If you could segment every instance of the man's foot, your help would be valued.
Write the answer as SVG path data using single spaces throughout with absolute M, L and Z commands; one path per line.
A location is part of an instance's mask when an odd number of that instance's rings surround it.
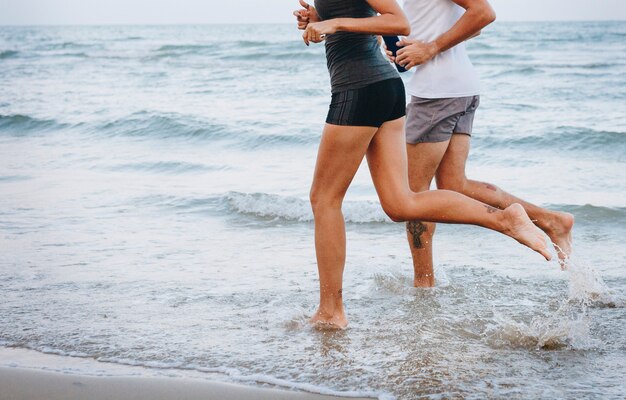
M 545 221 L 542 221 L 541 227 L 548 236 L 552 242 L 559 258 L 559 262 L 563 268 L 563 266 L 571 254 L 572 248 L 572 234 L 571 234 L 574 223 L 574 216 L 571 214 L 563 212 L 552 212 L 550 218 Z
M 505 227 L 503 232 L 516 240 L 520 243 L 541 254 L 547 261 L 551 260 L 552 256 L 548 249 L 547 241 L 543 231 L 533 224 L 524 209 L 520 204 L 515 203 L 503 210 L 504 216 L 504 223 Z
M 309 321 L 315 329 L 322 330 L 344 330 L 348 327 L 348 322 L 343 311 L 332 314 L 324 312 L 319 309 Z
M 431 288 L 435 286 L 435 283 L 434 274 L 426 274 L 424 275 L 415 275 L 414 278 L 413 286 L 417 288 Z

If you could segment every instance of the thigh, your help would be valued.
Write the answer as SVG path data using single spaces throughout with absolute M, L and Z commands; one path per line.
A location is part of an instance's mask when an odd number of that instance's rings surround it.
M 318 195 L 323 193 L 334 198 L 342 198 L 350 184 L 363 159 L 369 145 L 377 128 L 365 127 L 342 126 L 326 124 L 322 136 L 318 152 L 312 188 L 312 194 Z
M 458 100 L 465 100 L 467 105 L 465 111 L 461 115 L 456 124 L 453 131 L 455 133 L 465 134 L 471 136 L 473 129 L 473 124 L 476 112 L 480 104 L 480 96 L 471 96 L 473 97 L 468 97 Z
M 434 99 L 424 98 L 420 98 L 413 96 L 410 102 L 407 106 L 407 118 L 406 141 L 411 144 L 445 142 L 449 141 L 460 118 L 466 107 L 466 101 L 462 98 L 438 98 Z
M 464 134 L 454 134 L 442 159 L 436 174 L 437 183 L 440 188 L 448 188 L 458 186 L 460 182 L 465 180 L 465 173 L 466 163 L 469 153 L 471 136 Z
M 410 188 L 416 192 L 428 190 L 437 170 L 448 147 L 449 141 L 443 141 L 443 142 L 408 144 L 406 146 L 408 158 L 408 172 Z
M 367 151 L 367 159 L 370 172 L 380 200 L 383 206 L 394 204 L 399 197 L 410 192 L 408 180 L 407 165 L 407 156 L 405 140 L 404 123 L 404 118 L 394 120 L 384 123 L 379 129 L 374 136 Z

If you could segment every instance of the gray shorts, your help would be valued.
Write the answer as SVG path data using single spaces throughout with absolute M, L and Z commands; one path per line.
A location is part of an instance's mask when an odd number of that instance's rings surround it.
M 429 99 L 412 96 L 410 102 L 407 106 L 406 142 L 410 144 L 440 142 L 449 140 L 453 134 L 457 133 L 471 135 L 475 112 L 480 102 L 480 96 L 452 98 Z

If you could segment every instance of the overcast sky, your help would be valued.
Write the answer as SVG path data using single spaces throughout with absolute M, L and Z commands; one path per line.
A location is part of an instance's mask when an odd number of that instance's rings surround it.
M 270 23 L 291 22 L 291 11 L 297 7 L 297 0 L 0 0 L 0 25 L 43 24 L 149 24 L 214 23 L 248 23 L 257 22 Z M 491 0 L 500 20 L 528 21 L 533 20 L 626 20 L 626 0 Z

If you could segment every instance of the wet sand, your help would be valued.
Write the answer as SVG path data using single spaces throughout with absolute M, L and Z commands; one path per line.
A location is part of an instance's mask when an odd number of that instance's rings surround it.
M 187 400 L 243 400 L 248 399 L 265 400 L 298 399 L 305 400 L 338 399 L 338 397 L 283 390 L 259 388 L 249 386 L 182 378 L 132 377 L 95 377 L 34 370 L 20 368 L 0 367 L 0 400 L 77 400 L 81 399 L 100 400 L 128 399 L 139 400 L 164 400 L 168 399 Z
M 153 369 L 99 362 L 90 358 L 69 357 L 46 354 L 30 350 L 0 347 L 0 400 L 117 400 L 121 399 L 136 400 L 248 400 L 286 400 L 290 399 L 303 400 L 336 400 L 344 397 L 317 394 L 300 391 L 254 386 L 253 382 L 248 385 L 223 382 L 206 374 L 196 374 L 196 376 L 183 376 L 177 371 Z

